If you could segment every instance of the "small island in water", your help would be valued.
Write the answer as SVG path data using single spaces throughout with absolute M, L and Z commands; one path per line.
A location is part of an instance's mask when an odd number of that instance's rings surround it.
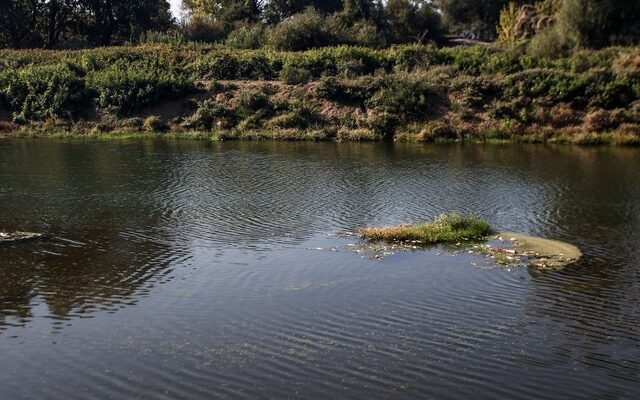
M 562 268 L 579 260 L 582 256 L 580 249 L 573 245 L 559 241 L 541 238 L 505 231 L 497 232 L 485 221 L 474 215 L 466 215 L 458 213 L 441 214 L 431 222 L 382 227 L 369 227 L 361 229 L 359 233 L 362 238 L 370 242 L 384 242 L 398 244 L 402 247 L 413 248 L 417 246 L 452 245 L 473 248 L 479 253 L 485 254 L 498 264 L 511 265 L 524 264 L 544 269 L 553 269 Z

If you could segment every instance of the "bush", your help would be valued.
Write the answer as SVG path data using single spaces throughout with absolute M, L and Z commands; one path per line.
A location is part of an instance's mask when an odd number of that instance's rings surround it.
M 635 92 L 632 78 L 625 76 L 619 76 L 614 74 L 609 71 L 595 71 L 590 73 L 584 74 L 580 77 L 580 81 L 584 88 L 583 97 L 584 95 L 584 102 L 593 107 L 613 108 L 618 107 L 623 107 L 636 100 L 639 93 Z
M 160 117 L 156 116 L 149 116 L 144 120 L 143 127 L 144 130 L 150 132 L 163 132 L 168 130 L 168 126 Z
M 548 119 L 548 123 L 555 128 L 562 128 L 568 126 L 579 124 L 581 121 L 580 114 L 573 109 L 569 104 L 564 103 L 560 103 L 551 108 L 549 112 Z
M 8 121 L 0 121 L 0 132 L 13 132 L 17 130 L 18 130 L 18 125 L 12 122 Z
M 418 77 L 407 74 L 401 74 L 388 77 L 381 82 L 381 86 L 371 98 L 366 101 L 366 106 L 382 113 L 396 117 L 399 121 L 404 123 L 415 120 L 423 120 L 429 115 L 433 113 L 439 97 L 438 91 Z
M 368 76 L 353 80 L 341 80 L 335 77 L 327 77 L 322 79 L 316 88 L 316 92 L 319 96 L 327 99 L 344 103 L 365 105 L 365 102 L 369 99 L 383 86 L 384 78 L 372 77 Z
M 621 121 L 620 114 L 605 110 L 596 110 L 587 114 L 586 119 L 587 125 L 587 129 L 593 132 L 601 132 L 611 130 L 616 128 L 620 125 Z
M 261 52 L 225 52 L 212 52 L 207 55 L 198 58 L 198 60 L 188 66 L 193 79 L 205 79 L 228 80 L 242 79 L 263 80 L 268 80 L 272 79 L 278 75 L 278 64 L 282 65 L 280 60 L 272 60 Z
M 450 55 L 432 46 L 416 45 L 405 45 L 388 50 L 390 57 L 394 62 L 394 66 L 402 71 L 409 72 L 418 67 L 425 68 L 435 65 L 440 65 L 450 62 Z
M 153 104 L 164 98 L 170 98 L 186 94 L 194 89 L 193 85 L 184 74 L 156 61 L 146 61 L 134 63 L 119 62 L 106 69 L 93 73 L 90 77 L 91 88 L 97 93 L 97 102 L 100 107 L 119 115 L 128 115 L 142 108 Z
M 308 70 L 301 68 L 295 67 L 290 64 L 285 64 L 283 68 L 280 73 L 280 79 L 284 82 L 289 85 L 293 85 L 302 84 L 309 82 L 311 78 L 311 74 Z
M 333 36 L 325 28 L 325 21 L 313 8 L 309 8 L 304 12 L 296 15 L 280 23 L 270 30 L 268 40 L 269 45 L 278 50 L 299 51 L 326 46 L 333 43 Z
M 234 30 L 230 33 L 225 41 L 226 46 L 237 49 L 257 49 L 263 46 L 265 38 L 264 28 L 258 24 L 254 26 L 243 26 Z
M 536 98 L 543 97 L 549 102 L 554 103 L 573 100 L 582 94 L 584 90 L 578 76 L 574 74 L 556 70 L 548 69 L 531 69 L 508 76 L 503 83 L 503 89 L 506 94 L 512 96 L 525 96 L 529 98 Z
M 546 28 L 532 38 L 527 49 L 527 53 L 534 58 L 546 58 L 553 59 L 566 56 L 575 45 L 566 36 L 561 34 L 557 26 L 553 25 Z
M 78 74 L 78 69 L 69 65 L 45 66 L 29 66 L 17 71 L 5 71 L 0 74 L 0 99 L 14 112 L 17 119 L 28 120 L 43 120 L 54 117 L 71 117 L 77 115 L 80 109 L 86 106 L 86 101 L 90 98 L 83 79 Z
M 120 126 L 129 129 L 138 130 L 142 129 L 144 125 L 144 121 L 143 119 L 138 117 L 133 117 L 135 118 L 127 118 L 121 121 Z
M 241 92 L 238 101 L 238 113 L 241 115 L 248 115 L 254 113 L 258 111 L 267 109 L 271 109 L 271 104 L 269 100 L 267 95 L 263 92 L 258 90 L 250 90 Z
M 276 117 L 269 122 L 272 127 L 285 128 L 307 129 L 308 128 L 317 125 L 322 122 L 322 118 L 313 110 L 313 107 L 300 103 L 295 103 L 291 106 L 291 110 L 287 113 Z
M 191 18 L 185 27 L 185 37 L 190 41 L 195 42 L 212 43 L 224 40 L 228 33 L 227 29 L 221 24 L 204 17 L 196 17 Z
M 208 99 L 198 104 L 196 111 L 182 123 L 184 127 L 203 130 L 210 130 L 215 127 L 224 128 L 230 128 L 234 126 L 236 122 L 235 113 L 231 110 L 218 103 L 212 99 Z
M 186 39 L 184 33 L 179 31 L 169 32 L 150 31 L 146 31 L 141 35 L 140 39 L 140 43 L 147 44 L 166 44 L 174 46 L 184 45 L 186 43 Z

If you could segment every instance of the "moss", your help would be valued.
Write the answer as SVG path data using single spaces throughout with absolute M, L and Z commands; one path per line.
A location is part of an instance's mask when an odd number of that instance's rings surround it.
M 473 215 L 467 215 L 456 213 L 443 214 L 436 218 L 433 222 L 385 227 L 371 227 L 362 229 L 360 233 L 363 238 L 372 241 L 417 241 L 424 244 L 453 243 L 465 240 L 481 239 L 484 238 L 492 233 L 492 228 L 487 222 Z

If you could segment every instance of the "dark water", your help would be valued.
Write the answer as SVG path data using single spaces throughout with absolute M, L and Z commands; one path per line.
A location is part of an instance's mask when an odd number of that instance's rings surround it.
M 0 398 L 101 398 L 188 399 L 233 398 L 497 398 L 640 399 L 640 149 L 524 146 L 439 146 L 323 143 L 65 142 L 0 140 L 0 229 L 45 232 L 53 237 L 45 242 L 0 245 Z M 377 261 L 351 251 L 356 239 L 332 236 L 365 225 L 423 220 L 449 210 L 474 211 L 500 228 L 564 240 L 581 246 L 585 259 L 563 271 L 543 273 L 527 268 L 478 268 L 474 254 L 453 256 L 439 249 L 401 253 Z

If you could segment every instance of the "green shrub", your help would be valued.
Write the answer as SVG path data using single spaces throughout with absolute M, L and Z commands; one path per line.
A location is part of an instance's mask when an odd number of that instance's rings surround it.
M 14 112 L 17 119 L 28 120 L 42 120 L 54 117 L 72 117 L 78 113 L 80 109 L 86 106 L 86 101 L 90 99 L 89 93 L 82 78 L 78 73 L 78 69 L 68 65 L 51 66 L 45 65 L 43 66 L 29 66 L 17 71 L 3 71 L 0 75 L 0 97 L 10 110 Z
M 190 19 L 185 27 L 185 35 L 188 40 L 194 42 L 212 43 L 222 41 L 227 36 L 228 32 L 227 28 L 222 24 L 204 17 L 197 16 Z
M 583 74 L 580 80 L 584 88 L 584 102 L 593 107 L 613 108 L 618 107 L 623 107 L 637 99 L 634 89 L 633 81 L 630 77 L 616 75 L 608 71 L 594 71 L 594 72 Z
M 422 68 L 426 68 L 435 65 L 440 65 L 445 64 L 451 61 L 451 57 L 444 52 L 432 46 L 416 45 L 405 45 L 388 50 L 391 59 L 393 59 L 395 67 L 402 71 L 409 72 L 419 67 Z
M 198 104 L 196 111 L 183 122 L 182 126 L 189 128 L 203 130 L 210 130 L 215 127 L 226 128 L 233 127 L 236 123 L 236 117 L 234 112 L 221 104 L 212 99 L 208 99 Z
M 194 89 L 193 84 L 187 80 L 185 75 L 162 63 L 151 61 L 144 61 L 135 63 L 119 62 L 114 64 L 110 67 L 93 73 L 89 78 L 91 87 L 97 94 L 97 104 L 102 108 L 118 115 L 128 115 L 142 108 L 156 103 L 162 99 L 175 97 L 188 93 Z
M 241 115 L 245 115 L 253 113 L 262 110 L 271 108 L 271 104 L 268 97 L 264 92 L 257 90 L 249 90 L 241 92 L 238 101 L 238 111 Z
M 289 64 L 285 64 L 282 69 L 280 73 L 280 79 L 284 82 L 289 85 L 293 85 L 302 84 L 309 82 L 311 78 L 311 74 L 308 70 L 296 67 Z
M 157 116 L 149 116 L 144 120 L 143 127 L 144 130 L 150 132 L 163 132 L 168 130 L 168 126 L 165 121 L 161 118 Z
M 315 126 L 321 123 L 322 119 L 314 110 L 314 108 L 302 103 L 294 103 L 291 107 L 290 111 L 282 115 L 276 117 L 269 122 L 270 126 L 281 128 L 287 128 L 306 129 L 310 127 Z
M 562 34 L 560 29 L 556 26 L 552 25 L 543 30 L 532 38 L 527 49 L 527 53 L 534 58 L 543 58 L 556 59 L 560 57 L 566 56 L 575 45 L 566 36 Z
M 257 49 L 263 46 L 265 39 L 265 32 L 263 27 L 259 25 L 253 26 L 242 26 L 232 31 L 225 40 L 225 45 L 232 48 L 239 49 Z
M 525 55 L 517 47 L 503 48 L 492 46 L 471 46 L 467 47 L 461 47 L 445 48 L 440 50 L 440 63 L 455 65 L 463 71 L 474 75 L 482 73 L 495 73 L 499 72 L 508 73 L 513 73 L 522 70 L 527 67 L 531 67 L 531 60 Z
M 123 120 L 120 122 L 120 126 L 121 126 L 128 129 L 138 130 L 142 129 L 144 125 L 144 121 L 143 119 L 138 117 L 133 117 L 135 118 L 127 118 Z
M 331 44 L 334 40 L 332 34 L 325 29 L 325 20 L 312 8 L 308 8 L 304 13 L 297 14 L 274 27 L 269 31 L 268 44 L 278 50 L 299 51 L 326 46 Z
M 320 97 L 339 102 L 350 104 L 359 104 L 364 106 L 365 102 L 373 96 L 383 85 L 384 79 L 377 77 L 366 76 L 352 80 L 342 80 L 335 77 L 327 77 L 322 79 L 316 88 L 316 92 Z
M 366 106 L 382 113 L 396 117 L 399 121 L 404 123 L 415 120 L 423 120 L 435 111 L 435 107 L 440 100 L 438 91 L 430 85 L 419 78 L 419 77 L 408 74 L 401 74 L 388 77 L 381 82 L 381 86 L 372 97 L 365 102 Z
M 186 38 L 183 32 L 177 31 L 170 32 L 150 31 L 146 31 L 141 35 L 140 39 L 140 43 L 147 44 L 168 44 L 174 46 L 184 45 L 186 42 Z
M 270 80 L 278 76 L 278 66 L 283 63 L 279 60 L 272 60 L 260 52 L 233 52 L 225 51 L 223 52 L 211 52 L 210 54 L 200 57 L 193 63 L 188 66 L 193 79 L 205 79 L 228 80 L 242 79 L 261 80 Z
M 561 71 L 549 69 L 532 69 L 510 75 L 503 81 L 503 89 L 505 93 L 511 96 L 525 96 L 529 98 L 536 98 L 543 97 L 548 101 L 552 103 L 563 101 L 570 101 L 581 95 L 584 89 L 577 75 Z

